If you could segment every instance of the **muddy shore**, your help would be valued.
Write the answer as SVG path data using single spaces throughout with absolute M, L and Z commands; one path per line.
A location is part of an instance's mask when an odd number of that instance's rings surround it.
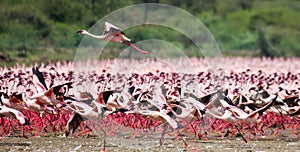
M 300 140 L 297 138 L 286 138 L 264 139 L 255 140 L 245 143 L 241 138 L 231 139 L 225 139 L 221 140 L 217 139 L 201 140 L 187 140 L 188 145 L 185 149 L 183 142 L 179 140 L 169 139 L 165 139 L 164 144 L 160 147 L 158 139 L 146 138 L 134 138 L 136 139 L 121 137 L 107 137 L 106 151 L 126 151 L 130 152 L 135 151 L 170 151 L 174 152 L 181 151 L 195 151 L 193 150 L 215 152 L 220 151 L 224 152 L 235 151 L 245 151 L 249 152 L 260 151 L 291 151 L 300 152 Z M 0 143 L 1 151 L 36 151 L 38 152 L 51 151 L 102 151 L 101 137 L 69 137 L 67 138 L 62 136 L 60 137 L 32 137 L 27 139 L 19 137 L 4 137 Z

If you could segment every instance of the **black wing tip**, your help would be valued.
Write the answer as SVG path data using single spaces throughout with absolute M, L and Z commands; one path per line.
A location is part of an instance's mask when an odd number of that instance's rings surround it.
M 38 67 L 36 66 L 32 68 L 33 75 L 34 74 L 36 74 L 40 72 Z
M 22 125 L 26 125 L 29 126 L 30 124 L 29 120 L 26 118 L 25 119 L 25 123 Z
M 48 88 L 45 82 L 45 79 L 43 73 L 38 70 L 40 69 L 36 66 L 37 67 L 33 67 L 32 70 L 33 74 L 36 75 L 41 84 L 43 85 L 46 90 L 48 90 Z
M 78 128 L 80 124 L 83 120 L 82 116 L 80 114 L 76 113 L 74 115 L 70 117 L 71 121 L 69 119 L 69 122 L 68 122 L 65 134 L 66 138 L 67 137 L 71 134 L 73 134 L 77 128 Z
M 294 116 L 300 115 L 300 107 L 298 110 L 290 114 L 289 115 L 293 117 Z

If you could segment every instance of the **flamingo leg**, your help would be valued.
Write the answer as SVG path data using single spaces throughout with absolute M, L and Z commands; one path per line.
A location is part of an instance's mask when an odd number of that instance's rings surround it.
M 204 126 L 205 126 L 204 118 L 205 117 L 201 116 L 201 121 L 200 134 L 201 134 L 201 127 L 203 129 L 205 137 L 206 137 L 206 140 L 208 140 L 207 135 L 207 133 Z M 201 136 L 202 136 L 203 135 L 201 135 Z
M 167 124 L 163 124 L 163 129 L 159 142 L 160 142 L 160 146 L 164 145 L 163 144 L 163 138 L 166 132 L 167 128 Z
M 239 134 L 240 134 L 242 138 L 245 142 L 246 144 L 247 142 L 247 141 L 244 137 L 240 131 L 240 130 L 235 124 L 234 126 L 237 130 Z
M 133 48 L 139 52 L 143 54 L 148 54 L 150 53 L 139 48 L 133 44 L 127 41 L 126 41 L 121 42 Z
M 184 144 L 185 149 L 188 145 L 183 137 L 183 135 L 178 131 L 180 130 L 176 129 L 178 136 L 180 137 Z
M 102 135 L 103 139 L 101 144 L 103 145 L 102 146 L 102 152 L 105 152 L 106 150 L 106 133 L 102 126 L 100 124 L 96 124 L 97 128 L 99 128 L 100 131 L 103 132 L 103 137 Z M 96 127 L 95 126 L 95 122 L 92 122 L 89 126 L 92 128 L 90 129 L 97 131 Z M 101 136 L 100 133 L 99 135 Z M 100 145 L 100 142 L 99 143 Z

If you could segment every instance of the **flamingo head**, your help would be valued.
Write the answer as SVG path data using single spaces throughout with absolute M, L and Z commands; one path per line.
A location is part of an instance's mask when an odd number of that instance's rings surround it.
M 86 30 L 79 30 L 75 33 L 85 34 L 84 35 L 88 33 Z

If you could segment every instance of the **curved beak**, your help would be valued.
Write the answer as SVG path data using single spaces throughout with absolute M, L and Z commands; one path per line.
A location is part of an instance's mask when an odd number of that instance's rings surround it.
M 75 33 L 82 33 L 82 30 L 79 30 Z

